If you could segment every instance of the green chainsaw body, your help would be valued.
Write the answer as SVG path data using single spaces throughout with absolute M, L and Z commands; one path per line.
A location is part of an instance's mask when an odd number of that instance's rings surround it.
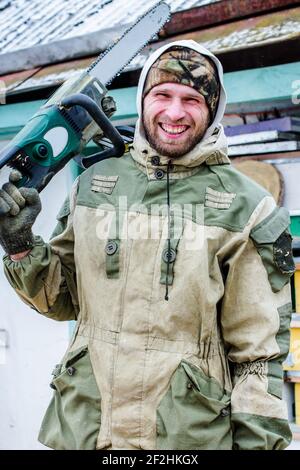
M 107 92 L 106 88 L 95 78 L 83 73 L 79 77 L 67 80 L 57 91 L 33 116 L 4 150 L 0 153 L 6 156 L 2 161 L 0 156 L 1 166 L 8 165 L 21 171 L 23 177 L 18 186 L 31 186 L 41 191 L 56 173 L 73 157 L 79 154 L 91 139 L 98 139 L 104 134 L 100 128 L 85 109 L 80 106 L 67 107 L 62 104 L 65 97 L 80 93 L 90 98 L 110 117 L 116 109 L 113 98 L 105 96 Z M 34 166 L 34 172 L 31 171 Z
M 0 153 L 0 169 L 6 165 L 19 170 L 23 176 L 17 186 L 35 187 L 40 192 L 57 172 L 72 158 L 81 160 L 80 164 L 85 168 L 89 165 L 106 158 L 122 156 L 125 150 L 125 144 L 122 136 L 108 119 L 117 110 L 114 100 L 107 95 L 107 89 L 101 82 L 108 84 L 122 71 L 147 43 L 161 28 L 169 18 L 170 8 L 165 2 L 160 1 L 140 17 L 123 34 L 94 61 L 86 71 L 67 80 L 38 111 L 28 122 L 19 134 Z M 89 158 L 89 163 L 83 161 L 82 151 L 92 138 L 99 146 L 103 135 L 110 140 L 112 147 L 95 154 L 93 158 Z M 123 129 L 126 134 L 129 129 Z

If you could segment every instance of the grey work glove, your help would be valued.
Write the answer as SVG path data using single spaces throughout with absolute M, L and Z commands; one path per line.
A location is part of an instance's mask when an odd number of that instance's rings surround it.
M 35 221 L 37 216 L 41 210 L 41 203 L 39 195 L 35 188 L 17 188 L 14 184 L 22 178 L 21 172 L 14 170 L 9 174 L 9 182 L 5 183 L 0 190 L 0 243 L 7 254 L 15 254 L 23 252 L 32 248 L 34 244 L 34 236 L 32 232 L 32 226 Z

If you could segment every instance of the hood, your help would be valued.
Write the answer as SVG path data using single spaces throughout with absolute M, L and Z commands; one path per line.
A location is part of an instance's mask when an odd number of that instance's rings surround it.
M 160 55 L 168 49 L 176 45 L 190 48 L 210 58 L 215 64 L 218 72 L 220 83 L 220 95 L 218 107 L 215 116 L 214 120 L 208 128 L 200 142 L 189 152 L 183 156 L 172 161 L 175 168 L 183 170 L 183 167 L 195 167 L 206 161 L 207 164 L 230 163 L 227 153 L 227 143 L 223 128 L 221 121 L 223 117 L 226 105 L 226 94 L 223 83 L 223 69 L 219 60 L 207 49 L 192 40 L 182 40 L 173 42 L 163 46 L 154 52 L 147 60 L 143 68 L 139 79 L 136 102 L 137 110 L 139 118 L 137 122 L 132 153 L 133 158 L 138 161 L 141 165 L 146 166 L 150 156 L 157 156 L 157 152 L 151 148 L 146 138 L 141 118 L 142 108 L 142 94 L 146 77 L 150 68 Z M 169 157 L 159 155 L 161 165 L 167 164 Z

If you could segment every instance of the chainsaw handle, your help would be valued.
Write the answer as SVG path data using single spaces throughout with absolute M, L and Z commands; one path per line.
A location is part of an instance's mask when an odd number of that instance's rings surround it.
M 73 159 L 81 168 L 86 169 L 93 165 L 94 164 L 106 159 L 116 157 L 114 148 L 108 148 L 110 149 L 103 150 L 100 152 L 98 152 L 89 156 L 84 157 L 80 155 L 73 157 Z
M 100 128 L 104 133 L 111 141 L 114 147 L 112 148 L 107 156 L 119 158 L 124 154 L 125 150 L 125 145 L 122 137 L 116 129 L 112 124 L 100 107 L 89 96 L 79 93 L 65 97 L 61 102 L 61 105 L 68 108 L 74 106 L 80 106 L 86 110 L 87 112 Z
M 87 156 L 80 155 L 76 155 L 73 159 L 77 164 L 79 166 L 83 169 L 87 169 L 88 168 L 96 163 L 114 156 L 114 148 L 107 148 L 109 149 L 102 150 L 94 154 Z M 125 144 L 125 152 L 126 150 L 126 146 L 133 141 L 134 133 L 134 127 L 130 126 L 123 125 L 119 126 L 116 126 L 116 129 L 121 135 Z

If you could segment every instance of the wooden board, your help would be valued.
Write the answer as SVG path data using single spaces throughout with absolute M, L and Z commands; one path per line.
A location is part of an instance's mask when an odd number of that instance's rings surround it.
M 286 382 L 295 383 L 300 383 L 300 377 L 291 375 L 287 376 L 285 380 Z
M 276 142 L 256 144 L 240 145 L 233 146 L 229 147 L 228 152 L 228 156 L 248 155 L 263 154 L 273 152 L 284 152 L 300 150 L 300 142 L 294 141 L 283 141 L 281 142 Z
M 297 5 L 297 0 L 256 0 L 251 2 L 248 0 L 227 0 L 225 1 L 199 2 L 199 6 L 191 8 L 186 5 L 185 10 L 177 12 L 173 12 L 169 22 L 167 22 L 160 33 L 160 36 L 169 35 L 173 35 L 179 32 L 189 31 L 220 23 L 227 23 L 232 20 L 242 18 L 246 16 L 254 16 L 263 12 L 269 12 L 274 9 L 283 8 L 290 6 Z
M 278 205 L 282 205 L 283 198 L 284 194 L 284 187 L 283 180 L 282 176 L 280 172 L 275 166 L 268 163 L 259 161 L 251 160 L 245 160 L 245 162 L 241 159 L 237 162 L 233 162 L 234 167 L 241 172 L 259 184 L 272 194 L 275 200 Z
M 300 140 L 300 134 L 298 137 L 296 133 L 287 132 L 283 132 L 276 130 L 271 130 L 269 131 L 264 131 L 252 133 L 243 134 L 232 136 L 227 137 L 227 141 L 229 146 L 240 145 L 251 143 L 269 142 L 276 141 L 292 140 L 296 141 Z
M 235 157 L 231 160 L 233 161 L 244 160 L 250 159 L 248 160 L 256 160 L 265 161 L 265 160 L 271 163 L 277 164 L 276 160 L 281 161 L 285 163 L 289 162 L 293 164 L 296 163 L 300 163 L 300 152 L 298 151 L 292 151 L 290 152 L 271 153 L 265 154 L 247 155 L 239 157 Z
M 239 125 L 230 127 L 225 127 L 225 132 L 226 136 L 236 136 L 242 134 L 276 130 L 284 132 L 296 132 L 300 133 L 300 118 L 292 117 L 285 117 L 281 118 L 257 122 L 243 125 Z
M 231 163 L 236 164 L 237 162 L 250 160 L 259 161 L 264 161 L 274 164 L 283 176 L 284 184 L 284 195 L 283 204 L 289 211 L 293 211 L 293 214 L 297 214 L 294 212 L 300 210 L 300 188 L 299 184 L 300 166 L 300 151 L 296 152 L 292 152 L 264 154 L 248 156 L 248 155 L 231 158 Z
M 300 313 L 293 313 L 292 316 L 292 318 L 290 326 L 292 328 L 300 328 Z

